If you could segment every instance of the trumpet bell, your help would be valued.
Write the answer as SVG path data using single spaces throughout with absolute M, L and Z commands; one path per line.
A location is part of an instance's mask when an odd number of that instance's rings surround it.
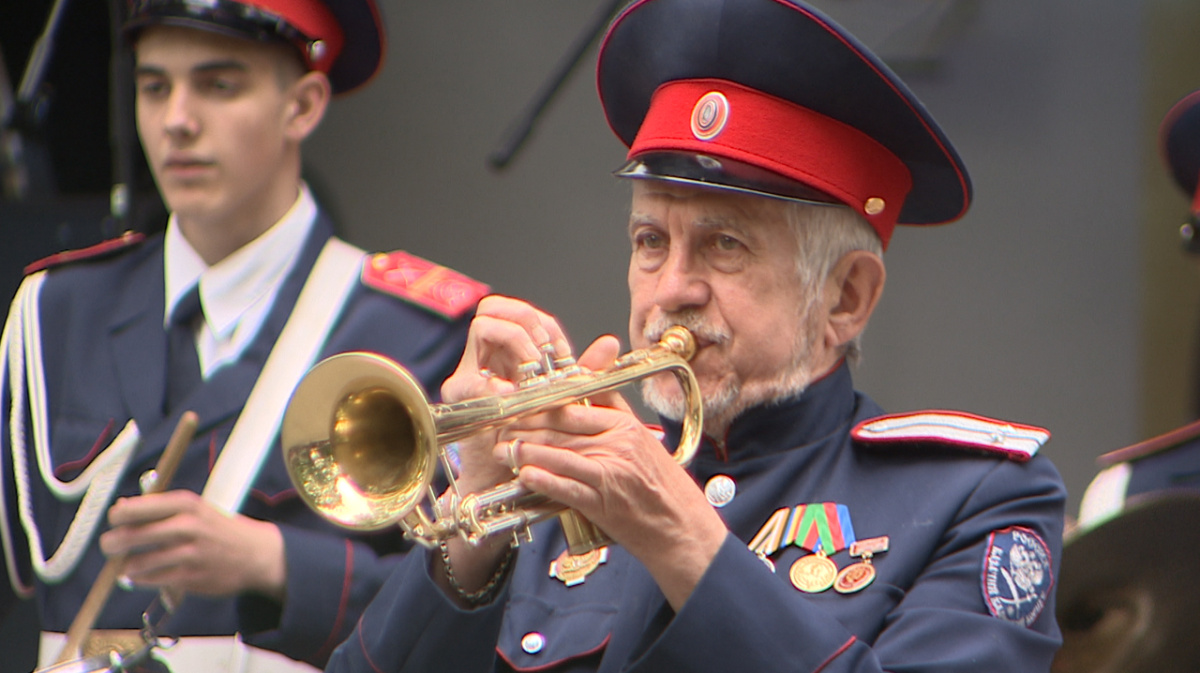
M 352 530 L 378 530 L 394 524 L 403 513 L 412 509 L 424 496 L 433 479 L 436 463 L 437 431 L 427 398 L 420 384 L 407 371 L 389 359 L 372 353 L 356 352 L 336 355 L 317 363 L 301 381 L 292 395 L 280 432 L 289 476 L 308 505 L 336 524 Z

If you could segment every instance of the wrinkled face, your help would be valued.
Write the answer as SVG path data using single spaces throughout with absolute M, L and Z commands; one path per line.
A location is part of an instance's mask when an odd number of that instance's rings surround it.
M 653 343 L 672 324 L 685 324 L 697 336 L 699 349 L 691 364 L 705 399 L 706 424 L 710 432 L 723 430 L 736 414 L 752 405 L 801 390 L 811 379 L 811 349 L 819 327 L 820 311 L 811 310 L 811 293 L 801 286 L 797 272 L 798 242 L 785 218 L 785 204 L 768 198 L 675 185 L 651 180 L 634 180 L 630 226 L 632 252 L 628 279 L 631 295 L 630 340 L 635 348 Z M 648 405 L 666 416 L 678 418 L 681 394 L 673 377 L 660 375 L 642 386 Z
M 166 205 L 184 221 L 216 222 L 238 217 L 252 218 L 268 207 L 262 203 L 276 196 L 289 165 L 287 124 L 290 102 L 281 69 L 287 62 L 279 47 L 195 30 L 161 26 L 145 29 L 136 45 L 137 124 L 144 151 Z

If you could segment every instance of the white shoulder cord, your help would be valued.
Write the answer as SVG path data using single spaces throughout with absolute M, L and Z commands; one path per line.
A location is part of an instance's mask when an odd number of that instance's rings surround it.
M 44 271 L 27 277 L 18 291 L 4 329 L 0 351 L 0 381 L 7 375 L 10 386 L 10 443 L 19 517 L 28 540 L 33 569 L 43 581 L 50 583 L 60 581 L 76 567 L 139 440 L 136 424 L 131 419 L 109 446 L 75 479 L 65 483 L 55 476 L 51 460 L 49 428 L 42 361 L 40 326 L 37 302 L 44 279 Z M 27 463 L 25 425 L 26 403 L 33 423 L 35 456 L 41 479 L 60 501 L 83 500 L 61 544 L 51 557 L 45 557 L 29 493 L 29 467 Z M 0 482 L 0 525 L 10 580 L 17 594 L 27 595 L 33 588 L 22 583 L 15 565 L 2 482 Z M 0 433 L 4 420 L 0 414 Z

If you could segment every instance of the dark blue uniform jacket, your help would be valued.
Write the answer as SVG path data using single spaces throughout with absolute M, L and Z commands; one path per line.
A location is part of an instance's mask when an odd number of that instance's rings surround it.
M 432 582 L 429 567 L 440 562 L 436 554 L 414 553 L 404 560 L 363 616 L 355 633 L 333 654 L 327 671 L 402 671 L 631 671 L 646 672 L 977 671 L 1027 673 L 1047 670 L 1061 637 L 1054 621 L 1053 586 L 1061 544 L 1065 490 L 1056 470 L 1044 456 L 1022 463 L 933 440 L 903 445 L 862 445 L 851 438 L 852 426 L 883 413 L 871 400 L 853 390 L 849 370 L 844 365 L 791 401 L 750 410 L 735 422 L 727 437 L 728 460 L 706 441 L 690 469 L 701 485 L 717 473 L 736 480 L 736 497 L 720 512 L 732 532 L 681 612 L 673 612 L 642 565 L 617 546 L 583 584 L 568 587 L 547 575 L 550 562 L 566 547 L 556 523 L 536 526 L 534 543 L 520 546 L 512 577 L 494 603 L 472 611 L 457 609 Z M 809 551 L 793 544 L 773 552 L 774 574 L 747 546 L 775 511 L 826 501 L 844 506 L 858 540 L 888 535 L 890 549 L 872 558 L 878 579 L 858 593 L 802 593 L 790 584 L 788 568 Z M 1046 551 L 1034 581 L 1022 589 L 1011 553 L 1037 551 Z M 854 561 L 843 549 L 829 557 L 842 569 Z M 995 617 L 989 602 L 1002 608 Z
M 238 360 L 217 371 L 169 418 L 161 413 L 165 387 L 166 337 L 163 327 L 164 288 L 162 235 L 108 258 L 80 262 L 50 270 L 39 301 L 52 436 L 53 460 L 60 479 L 73 479 L 131 418 L 136 420 L 143 439 L 118 488 L 118 497 L 139 494 L 138 476 L 155 465 L 184 408 L 198 413 L 199 428 L 171 486 L 200 492 L 332 228 L 326 218 L 320 215 L 259 334 Z M 189 596 L 168 626 L 172 635 L 228 635 L 239 631 L 247 642 L 321 665 L 356 622 L 358 615 L 386 578 L 396 559 L 381 556 L 404 548 L 399 530 L 351 536 L 316 515 L 297 497 L 285 471 L 277 439 L 241 510 L 245 515 L 278 523 L 283 533 L 288 575 L 284 605 L 250 594 L 234 600 Z M 353 349 L 380 352 L 402 363 L 434 394 L 456 365 L 463 348 L 472 311 L 455 321 L 361 284 L 354 288 L 319 357 Z M 57 585 L 37 584 L 36 598 L 45 630 L 66 632 L 105 560 L 94 541 L 77 570 Z M 76 503 L 61 503 L 44 486 L 30 457 L 34 510 L 46 553 L 56 549 L 76 511 Z M 114 591 L 95 626 L 99 629 L 140 628 L 140 616 L 156 596 L 154 591 Z M 3 439 L 3 475 L 12 526 L 23 562 L 28 563 L 28 549 L 14 514 L 12 466 L 6 427 Z M 0 609 L 16 600 L 5 580 Z

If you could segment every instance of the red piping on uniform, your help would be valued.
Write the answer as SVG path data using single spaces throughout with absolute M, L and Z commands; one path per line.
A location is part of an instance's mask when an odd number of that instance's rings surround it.
M 93 446 L 85 456 L 79 460 L 66 462 L 54 468 L 54 476 L 59 479 L 63 479 L 65 475 L 78 468 L 82 467 L 91 463 L 99 452 L 102 445 L 104 445 L 110 436 L 114 423 L 114 419 L 110 419 L 96 440 Z
M 145 239 L 145 235 L 139 232 L 127 232 L 121 236 L 85 248 L 57 253 L 27 265 L 23 270 L 26 275 L 45 269 L 72 262 L 102 255 L 128 246 L 139 242 Z
M 251 495 L 259 501 L 267 505 L 272 507 L 276 506 L 280 503 L 297 496 L 297 491 L 293 488 L 282 490 L 274 496 L 268 494 L 263 491 L 256 489 L 252 490 Z
M 370 655 L 364 639 L 362 624 L 362 618 L 360 617 L 357 630 L 360 649 L 364 659 L 370 667 L 375 673 L 385 673 L 380 667 L 375 664 Z
M 350 593 L 351 581 L 354 565 L 354 552 L 353 547 L 349 540 L 345 540 L 346 554 L 345 569 L 342 591 L 337 614 L 334 625 L 326 642 L 318 651 L 317 658 L 328 658 L 334 647 L 342 641 L 338 636 L 345 618 Z
M 835 659 L 847 651 L 853 643 L 857 640 L 856 636 L 851 636 L 849 640 L 816 668 L 813 673 L 819 673 Z
M 208 471 L 210 476 L 215 465 L 217 452 L 216 441 L 216 431 L 214 430 L 210 437 L 208 465 Z

